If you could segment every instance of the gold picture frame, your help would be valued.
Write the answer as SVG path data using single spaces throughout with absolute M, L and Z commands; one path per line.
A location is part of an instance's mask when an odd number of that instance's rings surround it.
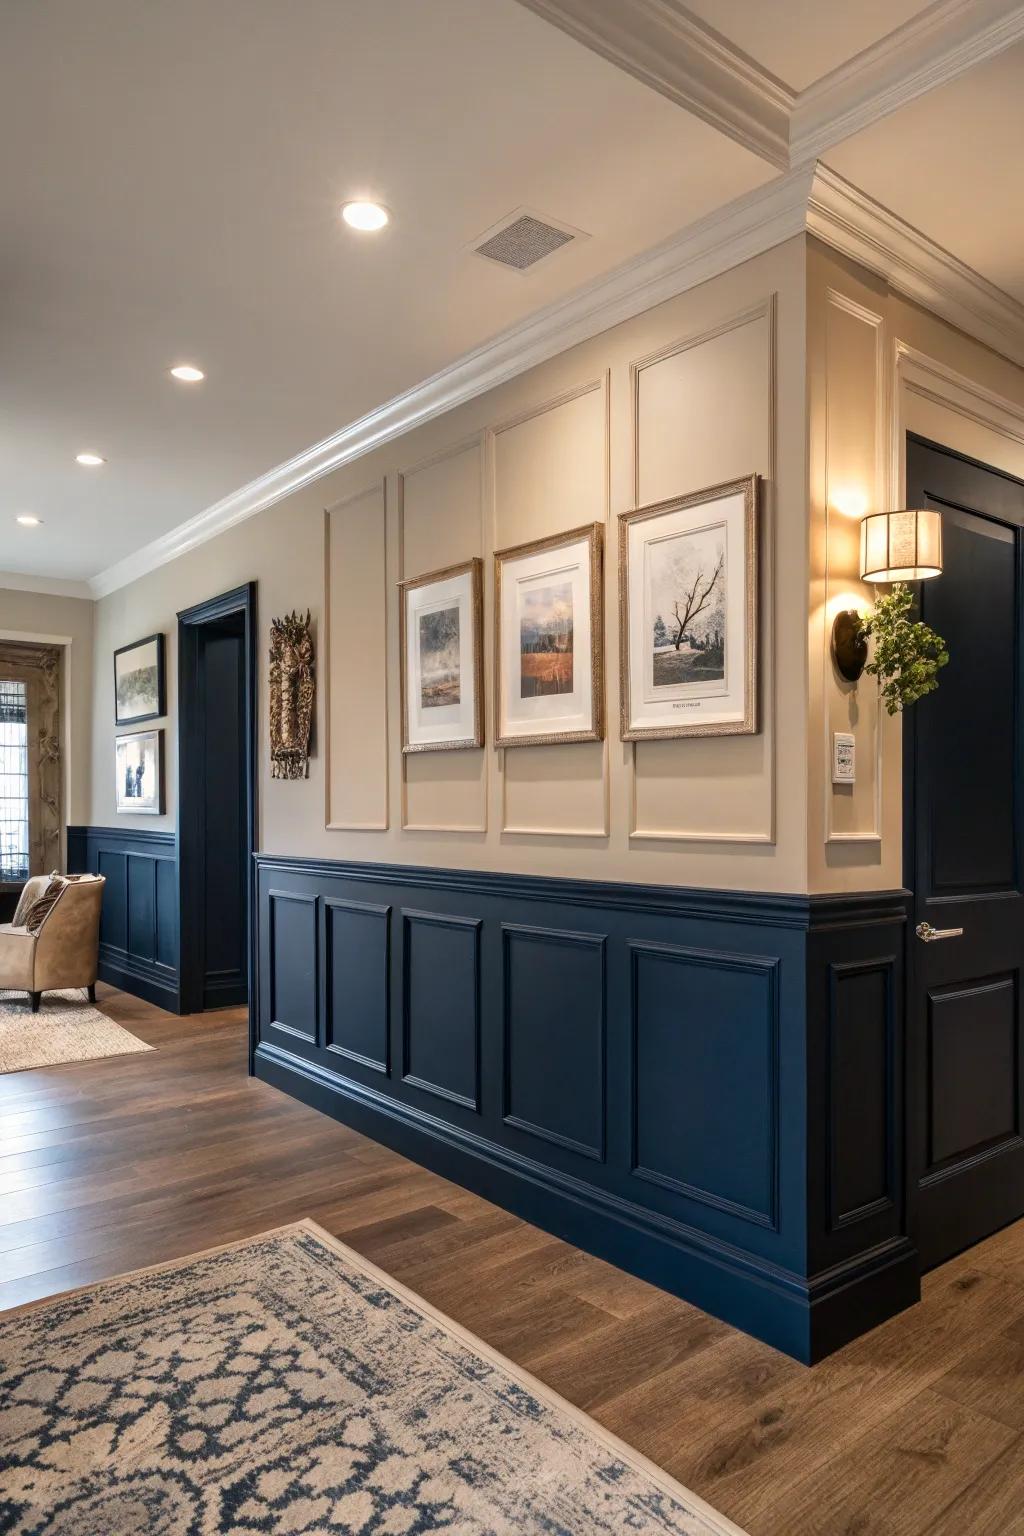
M 604 739 L 604 608 L 603 589 L 604 527 L 597 522 L 499 551 L 494 553 L 494 653 L 495 745 L 501 747 L 596 741 Z M 549 643 L 547 636 L 532 653 L 523 652 L 524 619 L 505 611 L 505 597 L 513 578 L 513 568 L 518 565 L 522 571 L 531 563 L 535 569 L 525 580 L 536 583 L 553 574 L 562 577 L 558 590 L 571 589 L 569 667 L 551 679 L 533 678 L 538 685 L 536 694 L 522 694 L 525 655 L 540 654 L 540 645 Z M 519 670 L 519 720 L 513 720 L 509 713 L 513 691 L 508 685 L 513 665 Z M 563 550 L 568 557 L 577 545 L 576 562 L 552 570 L 552 563 L 540 558 Z M 558 667 L 557 655 L 565 656 L 564 633 L 545 654 Z M 583 646 L 577 651 L 577 608 L 585 617 Z M 531 729 L 530 712 L 536 714 L 535 725 L 546 715 L 551 725 L 544 729 Z M 577 688 L 576 656 L 583 656 L 582 687 Z M 570 700 L 574 701 L 578 724 L 566 727 L 565 721 L 572 718 Z M 554 698 L 566 698 L 566 710 L 560 716 Z M 536 586 L 537 592 L 554 592 L 549 580 L 547 587 Z M 519 625 L 516 632 L 508 627 L 513 620 Z M 558 621 L 563 632 L 566 619 Z M 555 687 L 542 686 L 553 680 Z M 578 591 L 585 584 L 585 594 Z
M 483 562 L 478 556 L 467 561 L 445 567 L 399 583 L 400 679 L 400 705 L 403 754 L 482 747 L 484 743 L 483 652 Z M 412 595 L 430 588 L 447 586 L 451 589 L 463 577 L 468 577 L 468 590 L 463 608 L 468 612 L 472 631 L 469 641 L 473 695 L 469 712 L 471 729 L 433 739 L 415 739 L 410 724 L 410 706 L 413 696 L 412 681 L 409 676 L 409 605 Z M 459 675 L 461 680 L 464 669 L 462 654 L 460 649 Z M 450 607 L 458 606 L 458 593 L 454 594 Z M 422 676 L 419 683 L 422 698 Z
M 758 733 L 759 592 L 760 501 L 758 476 L 754 474 L 619 514 L 620 736 L 629 741 Z M 721 561 L 729 549 L 729 560 L 722 568 L 723 632 L 706 644 L 705 656 L 716 646 L 706 670 L 707 681 L 699 680 L 667 682 L 664 700 L 653 703 L 654 686 L 638 690 L 638 677 L 646 677 L 646 653 L 650 655 L 652 684 L 659 648 L 656 635 L 660 612 L 650 637 L 645 632 L 652 601 L 646 584 L 652 581 L 648 546 L 659 541 L 639 537 L 645 525 L 672 520 L 678 532 L 666 537 L 710 536 L 719 525 L 702 525 L 684 515 L 719 504 L 722 512 Z M 718 648 L 721 652 L 721 684 L 716 694 L 711 692 L 719 678 L 711 676 L 711 667 L 718 667 Z M 645 557 L 631 573 L 631 544 L 635 556 L 643 546 Z M 676 653 L 686 626 L 677 610 L 675 618 L 679 625 Z M 742 592 L 735 591 L 733 570 L 738 563 Z M 743 675 L 729 686 L 729 673 L 739 667 Z M 684 710 L 694 718 L 673 720 L 672 715 Z M 698 601 L 710 578 L 695 588 Z M 644 624 L 642 653 L 637 624 Z M 732 637 L 732 628 L 739 623 L 741 636 Z M 642 619 L 636 614 L 640 597 Z

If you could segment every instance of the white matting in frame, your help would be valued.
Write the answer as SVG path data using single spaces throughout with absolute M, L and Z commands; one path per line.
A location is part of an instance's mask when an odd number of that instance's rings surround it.
M 751 476 L 620 515 L 619 530 L 621 735 L 624 740 L 660 739 L 693 735 L 753 734 L 757 731 L 758 657 L 758 480 Z
M 603 527 L 597 523 L 495 553 L 495 659 L 496 745 L 508 746 L 603 739 Z
M 449 567 L 400 584 L 402 728 L 403 753 L 483 746 L 482 645 L 482 562 L 478 557 L 459 565 Z

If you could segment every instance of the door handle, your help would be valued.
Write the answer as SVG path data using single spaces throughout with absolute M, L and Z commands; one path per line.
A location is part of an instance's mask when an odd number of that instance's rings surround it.
M 963 927 L 959 927 L 943 929 L 936 929 L 929 922 L 925 921 L 917 925 L 915 931 L 918 938 L 927 943 L 963 936 L 964 931 Z

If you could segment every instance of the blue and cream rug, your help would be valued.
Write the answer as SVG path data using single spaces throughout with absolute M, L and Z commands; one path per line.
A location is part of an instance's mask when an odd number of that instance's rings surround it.
M 309 1221 L 220 1249 L 114 1279 L 0 1316 L 0 1531 L 7 1536 L 302 1536 L 319 1531 L 358 1536 L 498 1536 L 524 1532 L 547 1536 L 743 1536 L 739 1529 L 555 1395 Z

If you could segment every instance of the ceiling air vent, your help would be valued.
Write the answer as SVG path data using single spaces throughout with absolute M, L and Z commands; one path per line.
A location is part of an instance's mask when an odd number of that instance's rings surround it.
M 522 273 L 532 269 L 569 244 L 587 238 L 583 231 L 558 223 L 525 209 L 518 209 L 475 240 L 470 247 L 475 253 L 512 270 Z

